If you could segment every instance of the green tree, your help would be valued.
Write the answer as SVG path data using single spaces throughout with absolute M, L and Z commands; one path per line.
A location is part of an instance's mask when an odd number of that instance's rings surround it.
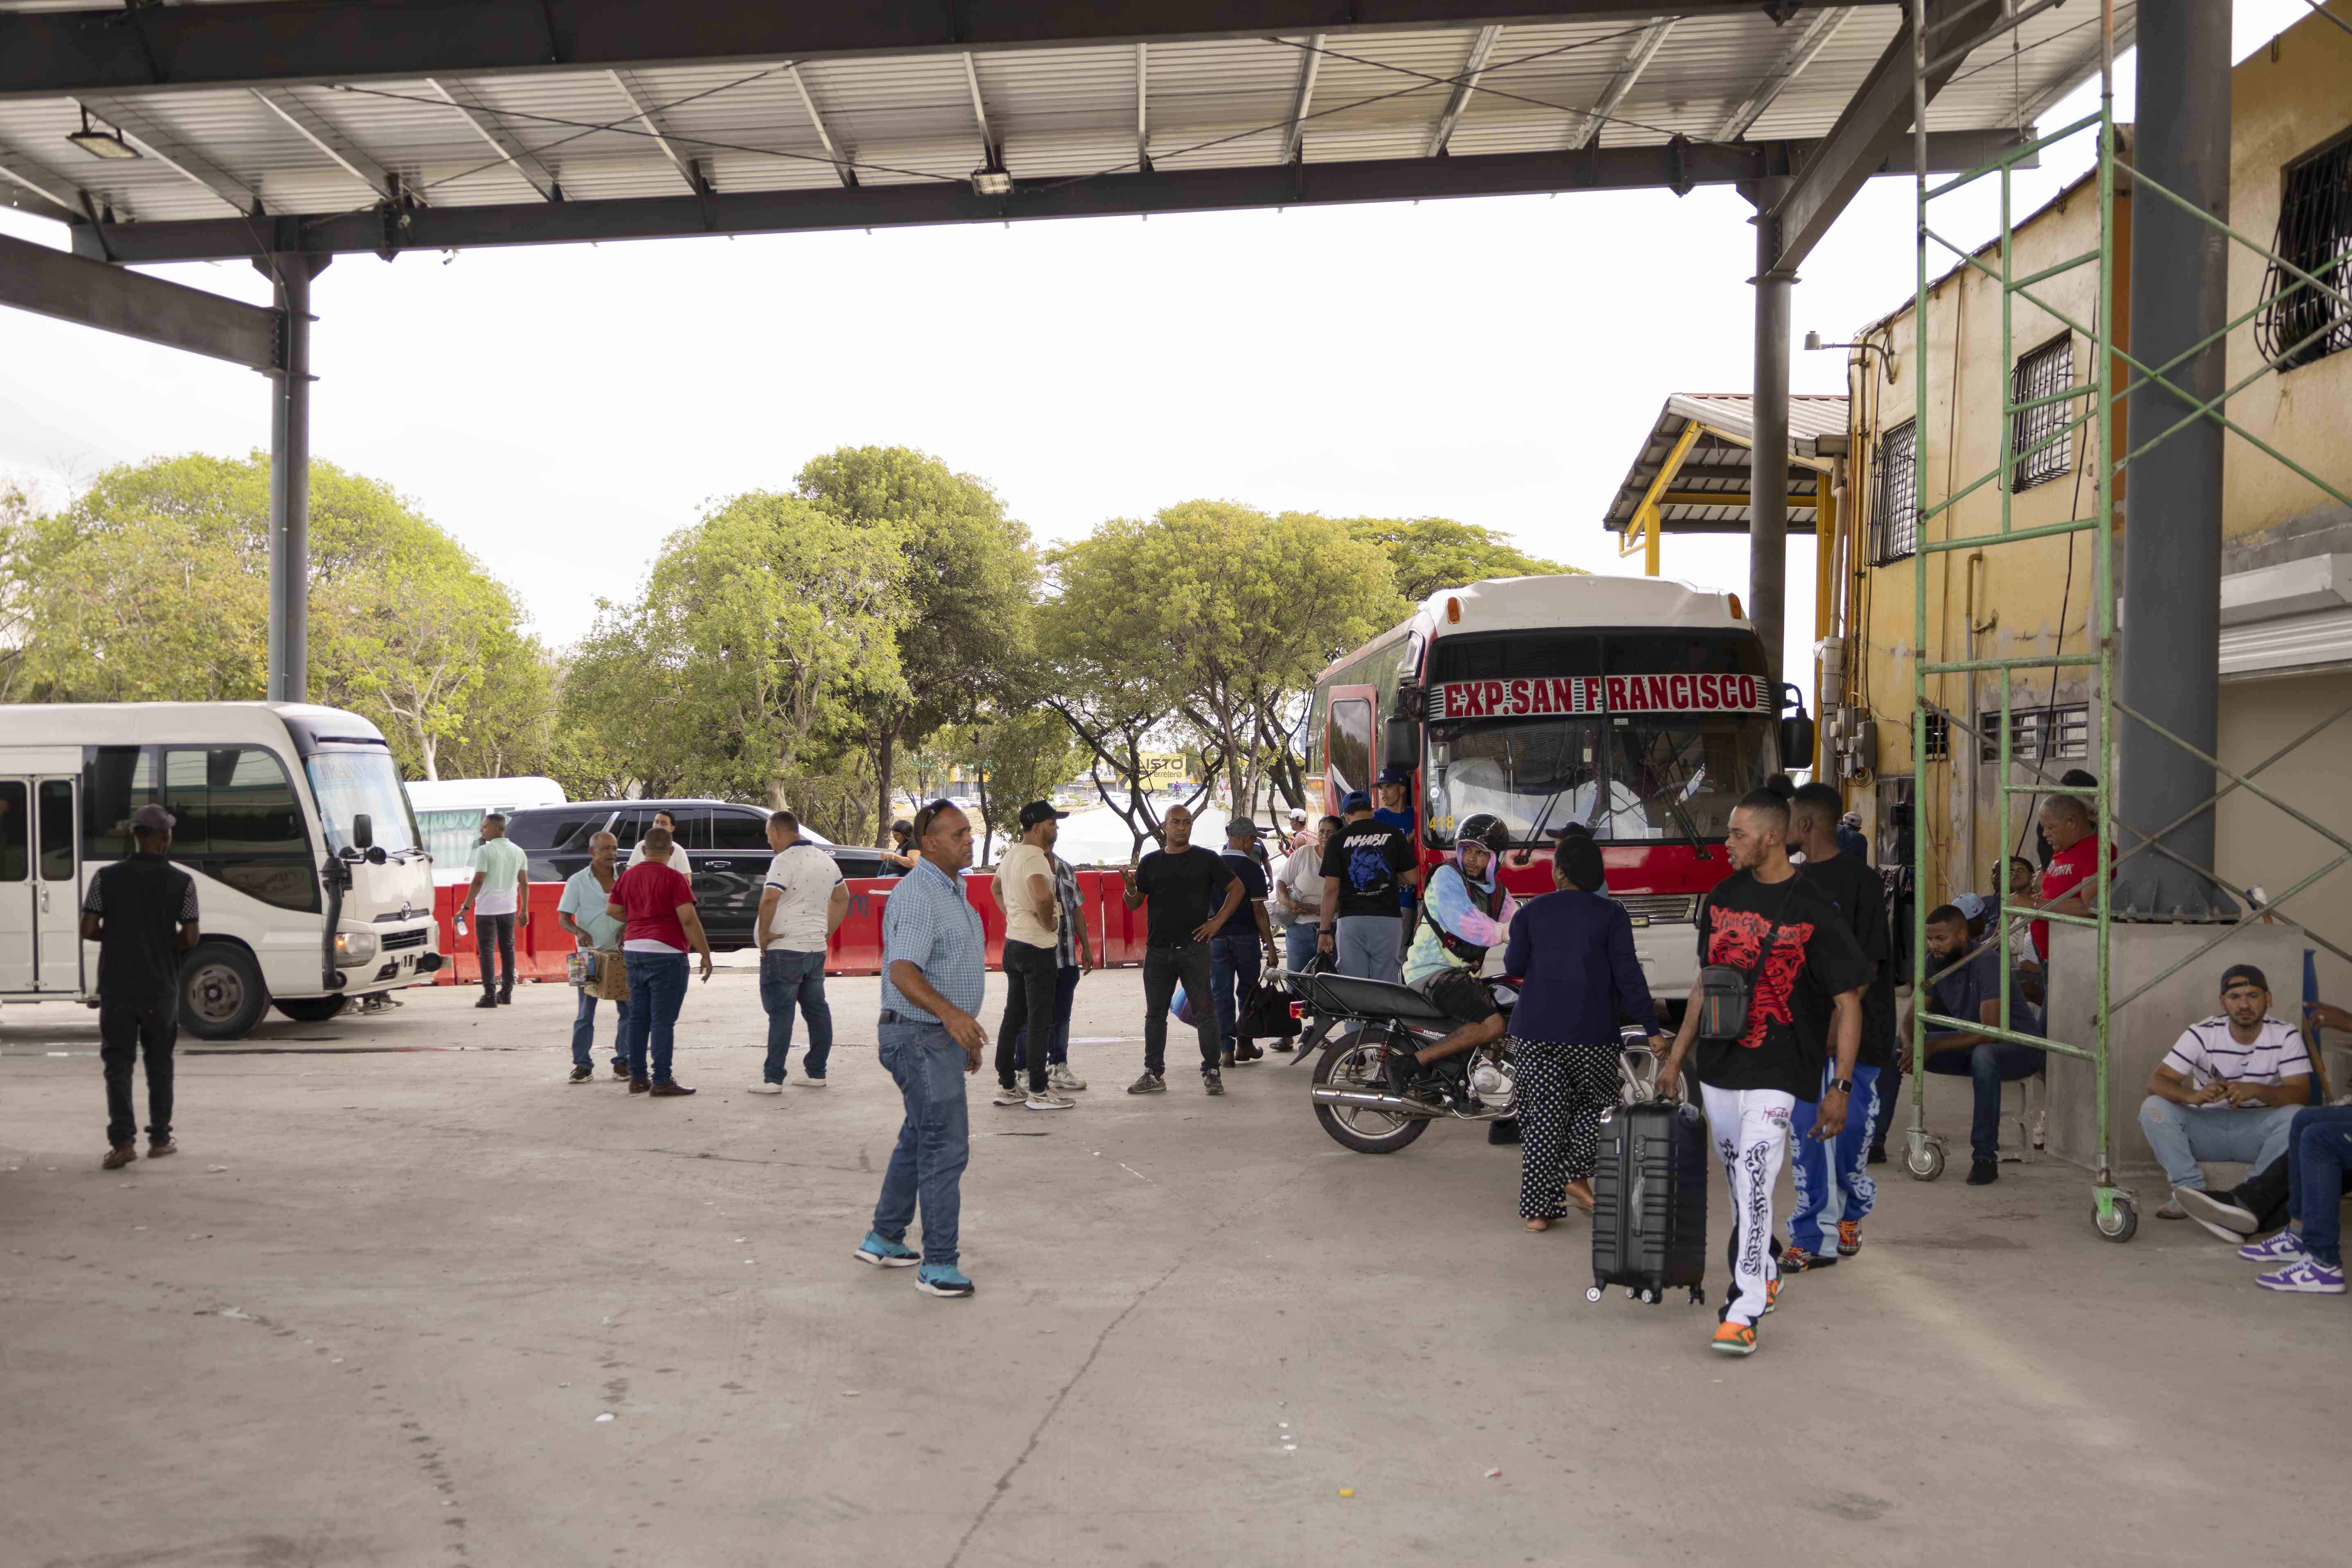
M 25 700 L 87 701 L 255 700 L 267 685 L 268 469 L 258 452 L 241 461 L 194 454 L 110 468 L 63 510 L 19 522 L 14 547 L 0 552 L 0 602 L 21 617 L 18 666 L 7 695 Z M 308 685 L 315 700 L 354 710 L 379 724 L 409 773 L 436 777 L 444 748 L 475 744 L 524 770 L 545 761 L 530 738 L 545 734 L 545 710 L 481 700 L 483 692 L 544 689 L 550 663 L 509 591 L 390 487 L 321 461 L 312 463 Z
M 1351 537 L 1378 546 L 1386 552 L 1394 574 L 1397 588 L 1405 599 L 1417 603 L 1433 593 L 1487 578 L 1571 573 L 1582 570 L 1528 555 L 1493 530 L 1442 518 L 1402 520 L 1360 518 L 1344 521 Z
M 888 539 L 901 553 L 907 610 L 897 630 L 899 680 L 871 686 L 852 697 L 872 761 L 879 823 L 887 824 L 900 745 L 948 723 L 968 723 L 1032 657 L 1031 605 L 1036 590 L 1036 564 L 1026 526 L 1006 516 L 1002 500 L 979 479 L 952 471 L 938 458 L 904 447 L 843 447 L 811 460 L 796 478 L 797 494 L 831 515 Z
M 1387 556 L 1378 545 L 1354 539 L 1343 523 L 1307 512 L 1273 515 L 1234 502 L 1197 500 L 1166 508 L 1149 521 L 1116 519 L 1058 554 L 1061 616 L 1097 626 L 1139 652 L 1107 667 L 1109 673 L 1142 679 L 1132 659 L 1146 657 L 1159 666 L 1158 676 L 1139 690 L 1157 694 L 1203 752 L 1204 766 L 1224 770 L 1237 807 L 1247 803 L 1252 760 L 1271 763 L 1265 749 L 1288 732 L 1282 722 L 1330 659 L 1370 637 L 1405 614 Z
M 601 605 L 599 619 L 565 673 L 565 727 L 581 732 L 603 773 L 619 773 L 651 794 L 695 790 L 724 797 L 781 800 L 813 734 L 845 717 L 845 703 L 882 699 L 901 689 L 897 637 L 907 609 L 902 544 L 891 528 L 852 524 L 797 497 L 758 492 L 735 497 L 666 542 L 641 597 L 626 605 Z
M 1048 797 L 1085 763 L 1085 754 L 1061 716 L 1048 707 L 1027 707 L 986 715 L 970 730 L 969 755 L 974 770 L 984 831 L 1009 839 L 1017 833 L 1018 809 L 1030 801 Z

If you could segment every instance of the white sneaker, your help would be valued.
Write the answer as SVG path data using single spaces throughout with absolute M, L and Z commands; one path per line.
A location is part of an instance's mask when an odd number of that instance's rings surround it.
M 1017 1084 L 999 1087 L 992 1097 L 992 1104 L 999 1107 L 1014 1107 L 1024 1105 L 1029 1099 L 1028 1090 Z
M 1034 1111 L 1046 1111 L 1074 1109 L 1076 1101 L 1068 1097 L 1057 1094 L 1049 1089 L 1026 1094 L 1024 1102 L 1027 1110 Z
M 782 1091 L 782 1085 L 775 1083 L 763 1081 L 747 1088 L 746 1092 L 769 1095 L 781 1095 Z
M 1048 1084 L 1051 1089 L 1065 1092 L 1085 1090 L 1087 1087 L 1087 1082 L 1076 1076 L 1066 1064 L 1057 1064 L 1049 1068 Z
M 826 1086 L 826 1079 L 820 1077 L 810 1077 L 805 1075 L 800 1079 L 793 1081 L 799 1087 L 803 1089 L 821 1089 Z

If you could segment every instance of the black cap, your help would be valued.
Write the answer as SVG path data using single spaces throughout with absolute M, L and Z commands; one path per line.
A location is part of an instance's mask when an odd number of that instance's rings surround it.
M 1024 805 L 1019 814 L 1019 824 L 1022 830 L 1025 831 L 1045 821 L 1066 818 L 1069 813 L 1056 811 L 1048 801 L 1039 800 Z
M 1601 855 L 1596 843 L 1591 837 L 1570 836 L 1561 837 L 1555 854 L 1557 862 L 1571 886 L 1589 892 L 1600 892 L 1606 883 Z
M 2234 963 L 2225 970 L 2221 982 L 2221 992 L 2224 994 L 2239 984 L 2250 984 L 2266 992 L 2270 990 L 2263 970 L 2251 963 Z
M 1409 786 L 1411 780 L 1411 769 L 1392 767 L 1382 771 L 1376 781 L 1381 785 L 1401 784 Z

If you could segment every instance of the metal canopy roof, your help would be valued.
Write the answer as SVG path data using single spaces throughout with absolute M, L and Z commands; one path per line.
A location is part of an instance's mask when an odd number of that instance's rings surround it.
M 1669 396 L 1602 519 L 1603 529 L 1624 536 L 1654 489 L 1659 518 L 1665 532 L 1746 534 L 1750 527 L 1748 499 L 1751 485 L 1752 395 L 1678 394 Z M 1844 452 L 1848 428 L 1848 400 L 1844 395 L 1791 395 L 1789 399 L 1789 531 L 1793 533 L 1815 532 L 1819 498 L 1830 457 Z M 1707 495 L 1723 495 L 1720 503 L 1704 500 Z
M 129 261 L 752 232 L 1740 181 L 1791 174 L 1884 79 L 1899 36 L 1907 126 L 1909 49 L 1902 5 L 1766 5 L 1759 0 L 1686 0 L 1669 14 L 1612 0 L 1052 0 L 835 7 L 727 0 L 206 0 L 93 7 L 88 0 L 0 0 L 0 186 L 21 206 L 75 225 L 82 254 Z M 1933 0 L 1955 56 L 1928 112 L 1941 163 L 1958 167 L 2010 140 L 2095 68 L 2095 9 L 2021 0 Z M 141 155 L 101 159 L 73 142 L 85 118 Z M 1853 137 L 1856 179 L 1888 162 L 1881 141 Z M 1969 48 L 2012 12 L 2025 15 L 2014 30 Z

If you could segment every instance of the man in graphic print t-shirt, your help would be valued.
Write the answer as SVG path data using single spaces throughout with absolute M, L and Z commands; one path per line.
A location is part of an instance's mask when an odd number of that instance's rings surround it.
M 1698 921 L 1701 964 L 1734 967 L 1752 976 L 1745 1026 L 1735 1039 L 1701 1039 L 1703 983 L 1694 987 L 1681 1029 L 1659 1073 L 1661 1087 L 1677 1083 L 1680 1065 L 1694 1047 L 1710 1132 L 1730 1184 L 1733 1220 L 1729 1240 L 1732 1282 L 1713 1343 L 1718 1351 L 1745 1356 L 1756 1348 L 1755 1323 L 1771 1307 L 1778 1285 L 1771 1203 L 1795 1104 L 1818 1100 L 1812 1137 L 1832 1141 L 1843 1130 L 1861 1036 L 1864 994 L 1873 970 L 1837 911 L 1801 878 L 1788 858 L 1789 805 L 1770 790 L 1748 795 L 1733 813 L 1726 849 L 1735 873 L 1710 893 Z

